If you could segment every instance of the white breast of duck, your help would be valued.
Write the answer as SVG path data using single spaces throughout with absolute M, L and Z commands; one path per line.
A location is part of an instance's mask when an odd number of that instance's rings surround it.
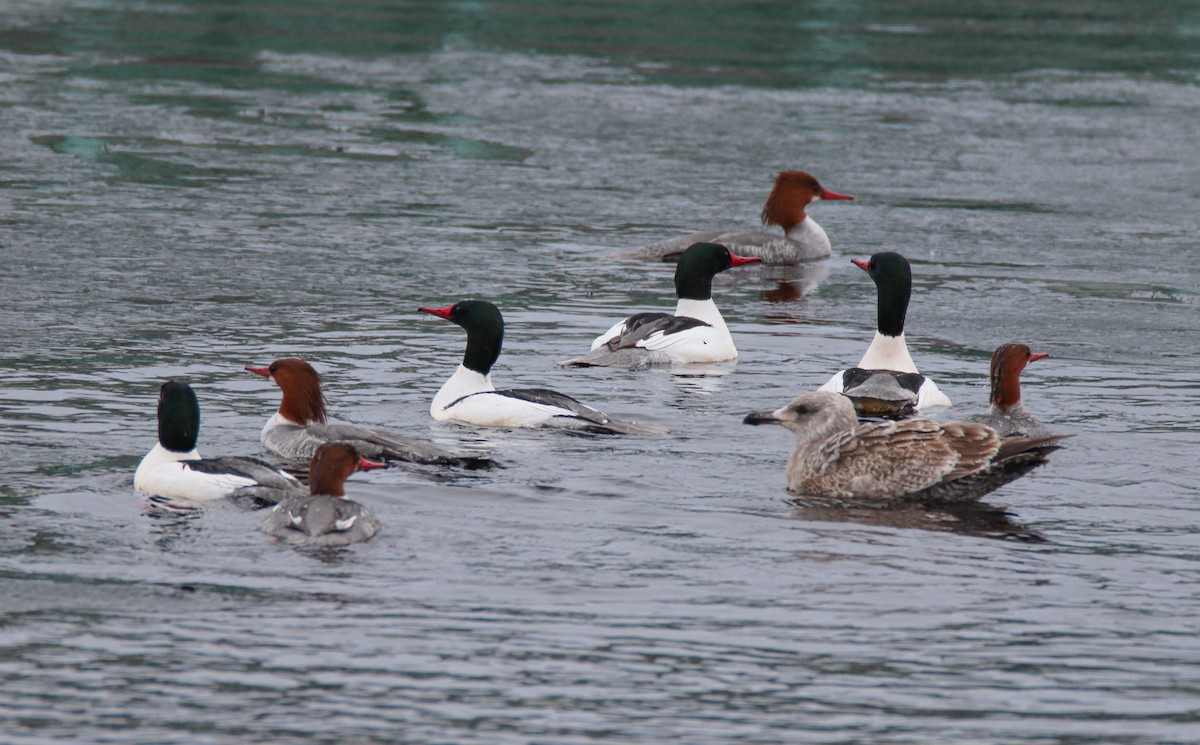
M 760 261 L 757 257 L 738 256 L 723 245 L 715 243 L 698 243 L 689 247 L 682 255 L 676 267 L 674 280 L 677 298 L 677 303 L 673 316 L 662 313 L 643 313 L 624 319 L 596 338 L 590 346 L 593 352 L 606 345 L 613 351 L 623 348 L 635 348 L 658 354 L 671 364 L 708 363 L 736 359 L 737 351 L 725 321 L 712 298 L 712 285 L 715 275 L 734 267 Z
M 171 451 L 158 444 L 141 461 L 135 473 L 134 482 L 135 489 L 144 493 L 174 499 L 194 501 L 209 501 L 227 497 L 240 488 L 256 485 L 256 480 L 232 474 L 208 473 L 195 470 L 188 466 L 188 461 L 201 462 L 201 457 L 197 451 L 177 452 Z
M 264 486 L 285 489 L 299 484 L 290 475 L 256 459 L 234 457 L 203 459 L 196 449 L 200 418 L 198 400 L 188 384 L 168 380 L 160 390 L 158 406 L 158 443 L 140 462 L 134 477 L 134 488 L 140 492 L 168 498 L 200 502 L 226 498 L 245 488 Z
M 484 374 L 460 364 L 453 375 L 443 385 L 435 396 L 431 405 L 430 414 L 436 420 L 450 420 L 488 427 L 535 427 L 544 424 L 554 416 L 570 415 L 569 411 L 555 407 L 548 407 L 518 398 L 497 393 L 489 374 Z
M 876 391 L 893 391 L 901 389 L 911 394 L 911 403 L 914 409 L 950 405 L 950 400 L 933 381 L 919 373 L 907 346 L 904 331 L 905 319 L 911 293 L 911 269 L 907 260 L 898 253 L 884 252 L 873 255 L 868 263 L 853 259 L 856 265 L 868 272 L 877 285 L 877 330 L 872 341 L 856 368 L 839 371 L 820 389 L 861 398 L 877 397 Z M 846 388 L 852 380 L 854 391 Z M 872 380 L 877 376 L 888 380 Z
M 285 458 L 305 460 L 313 456 L 316 448 L 325 441 L 311 434 L 307 425 L 298 424 L 290 420 L 280 412 L 276 412 L 265 424 L 260 434 L 260 441 L 267 449 Z

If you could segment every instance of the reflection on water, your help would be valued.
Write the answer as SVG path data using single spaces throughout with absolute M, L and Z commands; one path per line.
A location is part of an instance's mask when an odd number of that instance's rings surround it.
M 798 520 L 828 522 L 851 522 L 890 528 L 947 531 L 966 535 L 1034 542 L 1045 541 L 1044 536 L 1035 529 L 1016 521 L 1013 513 L 981 502 L 973 503 L 931 506 L 919 505 L 872 509 L 838 506 L 824 506 L 795 504 L 790 516 Z
M 159 550 L 166 552 L 172 551 L 177 545 L 192 538 L 199 528 L 199 522 L 203 517 L 204 509 L 201 505 L 158 496 L 151 496 L 143 500 L 143 512 L 148 519 L 148 531 Z

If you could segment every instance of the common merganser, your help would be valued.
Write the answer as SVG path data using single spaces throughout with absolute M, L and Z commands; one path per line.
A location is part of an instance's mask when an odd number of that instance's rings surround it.
M 993 353 L 990 365 L 990 408 L 986 415 L 971 417 L 971 421 L 981 422 L 993 428 L 1003 437 L 1049 435 L 1048 430 L 1027 412 L 1022 404 L 1019 377 L 1028 363 L 1048 357 L 1047 353 L 1033 353 L 1028 345 L 1016 343 L 1000 345 Z
M 966 422 L 940 422 L 924 419 L 859 423 L 855 408 L 848 397 L 818 390 L 800 395 L 778 410 L 751 413 L 744 418 L 744 424 L 779 424 L 795 433 L 799 440 L 787 463 L 788 489 L 799 495 L 830 500 L 847 500 L 858 506 L 881 506 L 917 502 L 960 502 L 974 500 L 1015 479 L 1047 460 L 1047 456 L 1065 436 L 1002 439 L 990 426 Z
M 852 399 L 862 415 L 900 417 L 917 410 L 938 406 L 950 406 L 950 401 L 934 382 L 919 373 L 908 350 L 904 334 L 904 325 L 912 288 L 911 268 L 907 258 L 893 251 L 874 254 L 868 262 L 852 258 L 853 263 L 868 273 L 877 286 L 877 333 L 857 367 L 840 371 L 818 390 L 845 394 Z
M 134 477 L 134 486 L 138 491 L 167 498 L 199 502 L 237 496 L 251 496 L 273 502 L 302 487 L 296 479 L 284 471 L 256 458 L 244 457 L 202 458 L 196 449 L 200 420 L 199 404 L 195 393 L 187 383 L 168 381 L 161 385 L 157 406 L 158 444 L 141 460 Z
M 549 389 L 495 389 L 489 373 L 500 353 L 504 332 L 504 323 L 500 311 L 490 302 L 479 300 L 464 300 L 444 308 L 420 307 L 419 311 L 454 322 L 467 331 L 467 344 L 462 363 L 434 397 L 429 413 L 436 420 L 450 420 L 484 427 L 560 427 L 605 434 L 662 434 L 668 429 L 617 420 L 564 394 Z
M 367 457 L 390 461 L 395 460 L 437 465 L 458 465 L 470 468 L 488 467 L 493 464 L 486 458 L 456 454 L 429 443 L 381 430 L 349 424 L 327 424 L 326 404 L 319 375 L 309 363 L 299 359 L 286 358 L 276 360 L 267 367 L 245 366 L 245 370 L 269 379 L 278 385 L 283 395 L 278 411 L 267 421 L 260 435 L 261 442 L 268 449 L 286 458 L 304 460 L 311 458 L 319 446 L 327 442 L 348 442 Z
M 722 230 L 697 233 L 656 243 L 635 253 L 637 258 L 656 258 L 666 261 L 675 260 L 690 246 L 699 242 L 713 242 L 725 245 L 738 254 L 758 258 L 769 265 L 789 265 L 828 257 L 831 252 L 830 240 L 822 227 L 806 213 L 807 206 L 816 201 L 850 200 L 854 197 L 823 188 L 815 178 L 803 171 L 784 171 L 779 173 L 761 213 L 763 225 L 782 227 L 784 236 L 758 231 Z
M 311 460 L 309 470 L 309 494 L 293 496 L 278 504 L 263 517 L 258 526 L 262 532 L 296 543 L 325 546 L 338 546 L 370 540 L 380 529 L 382 525 L 370 508 L 345 497 L 344 484 L 347 477 L 357 470 L 386 467 L 386 464 L 369 461 L 358 453 L 354 446 L 340 441 L 319 445 Z
M 712 299 L 712 283 L 715 275 L 733 267 L 761 261 L 757 258 L 734 255 L 727 247 L 714 243 L 698 243 L 686 249 L 675 268 L 675 286 L 678 300 L 674 315 L 654 312 L 640 313 L 619 322 L 592 342 L 590 353 L 582 357 L 560 361 L 561 366 L 614 366 L 642 369 L 655 365 L 719 362 L 736 359 L 738 354 L 724 319 Z

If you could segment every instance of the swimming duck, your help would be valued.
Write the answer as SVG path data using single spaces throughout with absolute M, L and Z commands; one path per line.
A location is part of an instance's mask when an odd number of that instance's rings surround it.
M 264 425 L 260 438 L 266 448 L 286 458 L 307 460 L 312 457 L 319 445 L 328 442 L 350 442 L 361 453 L 371 458 L 443 465 L 455 465 L 471 468 L 487 467 L 492 464 L 487 458 L 453 453 L 430 443 L 383 430 L 348 424 L 327 424 L 326 404 L 319 374 L 308 362 L 298 359 L 286 358 L 276 360 L 266 367 L 245 366 L 245 370 L 267 378 L 278 385 L 283 395 L 278 411 Z
M 675 270 L 675 287 L 678 300 L 674 314 L 649 312 L 637 314 L 617 323 L 594 340 L 589 354 L 560 362 L 568 366 L 610 366 L 642 369 L 655 365 L 720 362 L 737 359 L 737 352 L 727 326 L 712 298 L 712 283 L 715 275 L 733 267 L 760 261 L 758 258 L 733 255 L 727 247 L 714 243 L 697 243 L 688 248 L 680 258 Z
M 656 243 L 636 252 L 636 258 L 655 258 L 670 262 L 679 258 L 688 247 L 698 242 L 713 242 L 725 245 L 740 255 L 759 258 L 768 265 L 789 265 L 828 257 L 831 252 L 830 240 L 822 227 L 806 213 L 806 208 L 815 201 L 852 200 L 852 196 L 841 194 L 822 187 L 814 177 L 804 171 L 783 171 L 777 175 L 774 186 L 761 212 L 762 224 L 782 228 L 784 236 L 759 231 L 721 230 L 697 233 Z
M 292 542 L 323 546 L 340 546 L 369 540 L 381 529 L 381 523 L 368 507 L 345 497 L 344 482 L 354 471 L 386 467 L 384 463 L 372 462 L 361 456 L 352 444 L 341 442 L 322 443 L 316 450 L 309 465 L 309 494 L 289 497 L 272 508 L 259 522 L 261 532 Z
M 134 477 L 135 490 L 157 496 L 199 502 L 238 496 L 251 496 L 274 502 L 301 486 L 290 474 L 257 458 L 243 457 L 202 458 L 196 448 L 200 422 L 198 398 L 189 384 L 167 380 L 161 386 L 157 404 L 158 444 L 141 460 Z
M 452 321 L 467 331 L 467 342 L 463 361 L 434 397 L 429 411 L 435 420 L 448 420 L 485 427 L 560 427 L 606 434 L 660 434 L 666 432 L 665 428 L 617 420 L 566 395 L 549 389 L 496 389 L 491 380 L 490 372 L 500 353 L 504 332 L 504 322 L 500 311 L 490 302 L 479 300 L 464 300 L 443 308 L 421 307 L 419 311 Z
M 971 421 L 981 422 L 993 428 L 1003 437 L 1022 436 L 1026 437 L 1048 435 L 1048 430 L 1027 412 L 1021 402 L 1021 396 L 1019 376 L 1028 363 L 1049 357 L 1047 353 L 1033 353 L 1028 345 L 1016 343 L 1000 345 L 992 355 L 990 367 L 990 408 L 986 415 L 971 417 Z
M 818 390 L 845 394 L 852 399 L 862 416 L 886 416 L 900 419 L 916 410 L 950 405 L 950 401 L 934 382 L 919 373 L 908 350 L 904 333 L 905 320 L 911 293 L 911 266 L 906 258 L 895 252 L 875 253 L 868 262 L 853 258 L 851 262 L 867 272 L 877 286 L 877 330 L 873 340 L 857 367 L 840 371 Z

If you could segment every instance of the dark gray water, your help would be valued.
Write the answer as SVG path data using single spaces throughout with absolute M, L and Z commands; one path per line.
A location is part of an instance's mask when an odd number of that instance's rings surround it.
M 464 742 L 1191 743 L 1200 740 L 1200 601 L 1196 235 L 1200 222 L 1200 14 L 1192 3 L 1020 2 L 989 9 L 965 3 L 699 4 L 311 3 L 0 3 L 0 604 L 0 729 L 4 743 Z M 1052 355 L 1024 375 L 1026 405 L 1053 429 L 1078 434 L 1050 465 L 988 498 L 1003 516 L 800 512 L 785 503 L 786 431 L 740 426 L 744 413 L 780 404 L 859 358 L 874 327 L 874 286 L 848 259 L 896 249 L 913 259 L 917 287 L 908 327 L 914 358 L 957 403 L 949 417 L 983 410 L 990 350 L 1015 340 Z M 132 488 L 132 470 L 154 441 L 156 388 L 167 375 L 192 381 L 201 397 L 205 454 L 251 454 L 278 393 L 241 367 L 302 355 L 324 372 L 334 416 L 491 451 L 507 468 L 459 475 L 404 468 L 356 475 L 352 490 L 387 526 L 374 542 L 332 555 L 299 554 L 254 532 L 255 514 L 218 503 L 191 517 L 155 518 Z M 858 200 L 815 207 L 836 254 L 804 278 L 755 268 L 719 282 L 718 299 L 743 355 L 738 363 L 694 374 L 563 371 L 554 366 L 628 311 L 671 306 L 671 267 L 602 258 L 689 230 L 753 224 L 774 172 L 799 167 Z M 472 296 L 496 301 L 510 324 L 496 382 L 552 386 L 615 413 L 671 426 L 663 439 L 590 438 L 540 432 L 477 432 L 428 420 L 428 401 L 462 354 L 461 330 L 414 311 Z

